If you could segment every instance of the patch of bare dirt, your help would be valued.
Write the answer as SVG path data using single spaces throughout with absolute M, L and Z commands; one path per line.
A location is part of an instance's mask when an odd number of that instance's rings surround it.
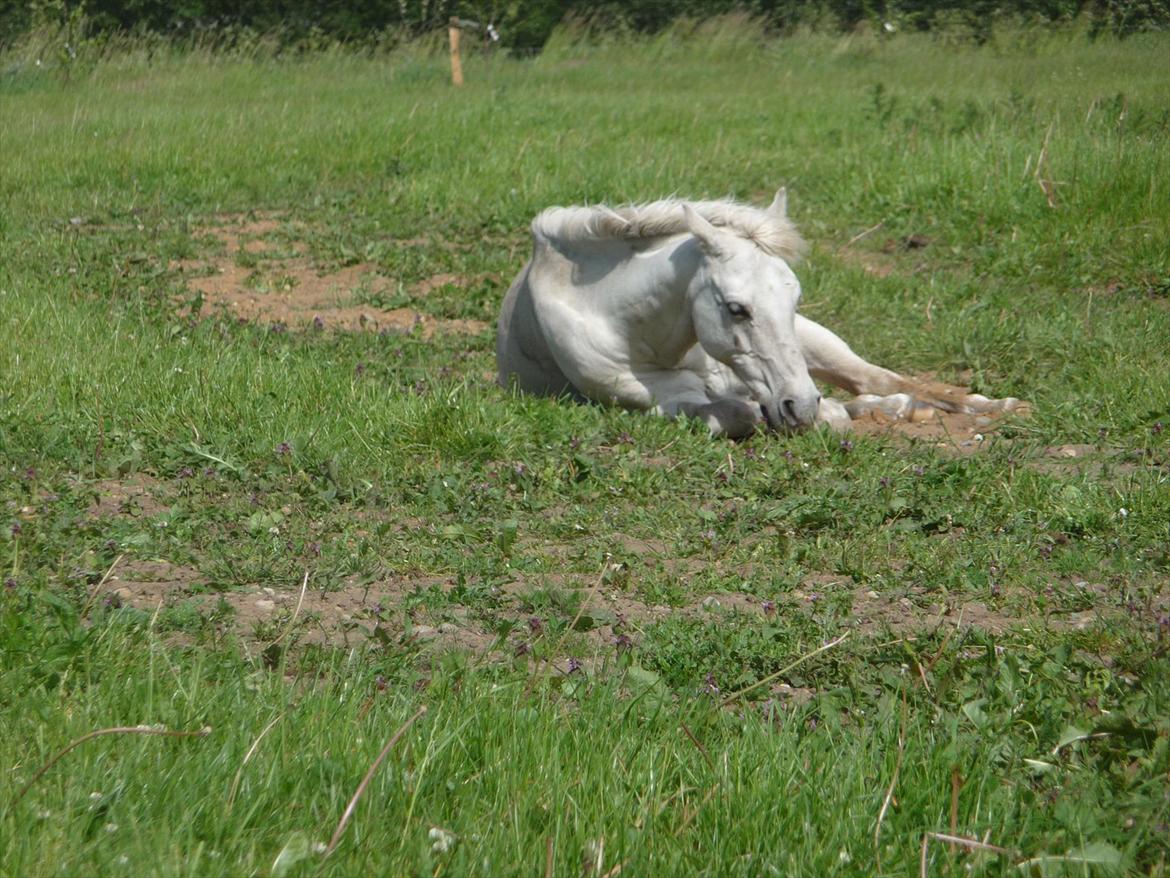
M 974 453 L 985 447 L 997 428 L 996 418 L 990 416 L 943 412 L 938 410 L 931 410 L 931 416 L 926 419 L 894 419 L 876 410 L 860 418 L 854 419 L 851 423 L 852 432 L 862 435 L 896 436 L 903 439 L 927 443 L 949 453 L 965 455 Z
M 365 263 L 324 271 L 305 255 L 308 246 L 297 237 L 306 234 L 306 229 L 275 214 L 213 216 L 213 222 L 194 231 L 194 237 L 211 240 L 217 251 L 203 258 L 176 262 L 171 267 L 184 273 L 188 288 L 202 296 L 198 317 L 224 311 L 239 320 L 295 329 L 329 328 L 347 331 L 417 331 L 427 338 L 436 333 L 477 334 L 487 328 L 485 322 L 466 319 L 441 320 L 409 307 L 384 309 L 363 300 L 396 290 L 397 282 L 379 273 L 375 265 Z M 420 282 L 410 290 L 418 298 L 444 285 L 465 285 L 470 281 L 457 275 L 441 274 Z
M 1057 475 L 1088 475 L 1100 479 L 1131 475 L 1149 469 L 1170 469 L 1170 457 L 1144 453 L 1133 449 L 1112 448 L 1085 444 L 1066 444 L 1044 448 L 1036 455 L 1026 460 L 1024 465 L 1035 471 Z
M 897 268 L 895 261 L 886 254 L 869 251 L 843 250 L 837 253 L 838 257 L 847 264 L 858 267 L 869 276 L 880 278 L 886 278 L 893 274 Z
M 149 517 L 163 512 L 167 507 L 156 498 L 162 486 L 156 480 L 145 474 L 137 473 L 121 479 L 106 479 L 95 482 L 92 486 L 95 496 L 86 514 L 94 518 L 128 514 Z
M 93 595 L 93 600 L 105 600 L 115 606 L 132 608 L 153 614 L 179 607 L 189 607 L 207 616 L 215 615 L 219 624 L 229 628 L 246 641 L 261 646 L 294 633 L 297 643 L 348 646 L 386 638 L 401 645 L 416 644 L 483 652 L 495 641 L 495 635 L 482 629 L 457 607 L 451 620 L 427 624 L 433 620 L 405 610 L 405 599 L 418 589 L 430 586 L 450 587 L 454 584 L 444 577 L 402 576 L 371 583 L 346 582 L 341 588 L 324 591 L 310 583 L 302 595 L 299 587 L 279 589 L 259 586 L 238 591 L 210 592 L 203 577 L 193 568 L 160 559 L 134 559 L 119 563 Z

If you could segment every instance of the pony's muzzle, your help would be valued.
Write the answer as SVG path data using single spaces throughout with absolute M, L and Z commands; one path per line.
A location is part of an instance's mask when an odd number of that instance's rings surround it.
M 791 429 L 800 429 L 812 426 L 815 421 L 819 408 L 821 397 L 818 393 L 816 396 L 799 399 L 795 398 L 785 398 L 776 403 L 767 404 L 761 403 L 761 409 L 769 428 L 774 429 L 786 428 Z

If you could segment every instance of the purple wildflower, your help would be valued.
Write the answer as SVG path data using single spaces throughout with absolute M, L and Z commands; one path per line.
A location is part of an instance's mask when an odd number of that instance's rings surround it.
M 570 657 L 568 660 L 567 669 L 567 674 L 572 674 L 581 671 L 582 665 L 578 659 L 574 657 Z
M 704 685 L 706 693 L 713 695 L 718 695 L 721 691 L 714 677 L 713 673 L 708 672 L 704 679 Z
M 270 331 L 275 334 L 281 334 L 287 332 L 287 327 L 285 323 L 281 322 L 275 322 L 270 327 Z
M 180 479 L 188 479 L 194 476 L 194 472 L 192 468 L 188 466 L 185 466 L 178 472 L 177 477 Z
M 776 603 L 770 600 L 765 600 L 762 605 L 763 612 L 766 617 L 770 617 L 776 615 Z
M 312 325 L 315 330 L 323 330 L 325 325 L 323 318 L 319 314 L 313 317 Z
M 289 442 L 283 441 L 275 447 L 274 452 L 277 455 L 282 457 L 290 455 L 292 451 L 292 447 Z
M 530 630 L 535 636 L 539 636 L 543 631 L 543 621 L 538 617 L 533 616 L 533 617 L 528 618 L 527 623 Z
M 613 643 L 618 652 L 622 652 L 631 649 L 633 645 L 633 642 L 629 636 L 623 633 L 613 639 Z
M 386 678 L 382 674 L 378 674 L 375 679 L 375 686 L 378 691 L 386 691 L 388 684 Z
M 842 439 L 840 442 L 840 448 L 843 452 L 847 453 L 853 450 L 854 444 L 851 440 L 847 439 Z

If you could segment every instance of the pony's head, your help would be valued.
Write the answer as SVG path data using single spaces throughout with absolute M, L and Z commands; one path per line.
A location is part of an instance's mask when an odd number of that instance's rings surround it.
M 819 409 L 820 393 L 811 378 L 796 337 L 794 323 L 801 290 L 795 274 L 782 258 L 770 254 L 748 239 L 716 227 L 687 205 L 683 207 L 687 227 L 697 242 L 702 260 L 690 290 L 691 313 L 698 341 L 707 354 L 729 367 L 750 391 L 770 428 L 811 426 Z M 784 209 L 783 189 L 769 210 L 782 216 Z

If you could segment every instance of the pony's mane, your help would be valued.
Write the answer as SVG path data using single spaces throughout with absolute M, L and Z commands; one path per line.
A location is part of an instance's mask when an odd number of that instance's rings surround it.
M 797 261 L 807 248 L 806 242 L 788 219 L 763 209 L 728 200 L 690 202 L 673 198 L 649 203 L 610 207 L 602 205 L 587 207 L 554 207 L 542 211 L 532 222 L 533 234 L 552 241 L 571 242 L 612 239 L 652 239 L 688 233 L 682 205 L 687 204 L 708 221 L 754 243 L 763 251 L 791 263 Z

